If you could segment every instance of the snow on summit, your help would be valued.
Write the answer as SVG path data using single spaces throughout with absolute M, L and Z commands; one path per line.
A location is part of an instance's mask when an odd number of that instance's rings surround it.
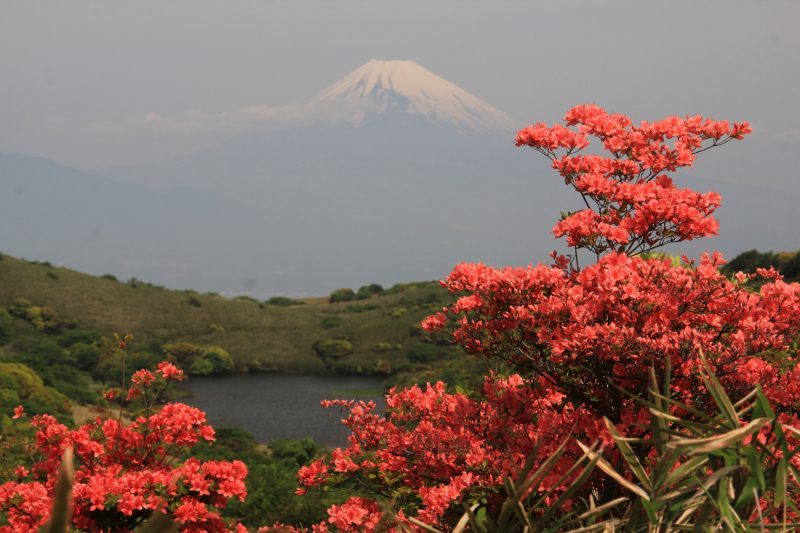
M 357 124 L 363 122 L 369 115 L 396 112 L 421 115 L 437 125 L 454 127 L 459 130 L 476 131 L 514 131 L 515 123 L 510 117 L 474 95 L 438 76 L 413 61 L 394 60 L 390 61 L 373 59 L 327 87 L 314 99 L 314 103 L 323 105 L 344 104 L 351 109 L 351 121 Z

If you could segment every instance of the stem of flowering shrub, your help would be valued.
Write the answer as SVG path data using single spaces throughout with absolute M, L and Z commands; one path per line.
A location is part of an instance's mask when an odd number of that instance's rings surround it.
M 66 533 L 72 520 L 72 487 L 74 478 L 73 455 L 73 451 L 71 447 L 66 447 L 64 451 L 59 471 L 59 475 L 55 490 L 55 495 L 50 519 L 49 523 L 44 530 L 47 533 Z

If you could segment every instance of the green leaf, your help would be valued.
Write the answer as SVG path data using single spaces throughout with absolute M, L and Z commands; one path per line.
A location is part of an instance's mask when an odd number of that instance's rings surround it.
M 622 455 L 632 472 L 647 491 L 652 492 L 652 486 L 651 481 L 647 473 L 636 454 L 628 443 L 617 430 L 613 423 L 605 416 L 604 421 L 608 430 L 614 439 Z
M 674 439 L 668 445 L 672 447 L 688 448 L 685 452 L 690 455 L 700 455 L 722 450 L 732 445 L 757 432 L 765 426 L 771 423 L 771 419 L 763 418 L 752 420 L 752 421 L 745 425 L 722 434 L 704 438 L 688 439 Z
M 592 450 L 579 441 L 576 441 L 581 448 L 591 459 L 598 457 L 597 466 L 621 485 L 638 496 L 648 501 L 650 500 L 649 494 L 640 487 L 626 479 L 615 470 L 599 453 Z
M 774 493 L 773 507 L 777 509 L 782 505 L 786 498 L 787 482 L 787 461 L 785 457 L 781 457 L 777 466 Z

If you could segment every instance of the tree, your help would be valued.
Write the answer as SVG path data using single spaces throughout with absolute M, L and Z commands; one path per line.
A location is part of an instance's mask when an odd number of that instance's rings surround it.
M 554 264 L 496 269 L 482 264 L 459 264 L 442 284 L 459 299 L 422 323 L 425 330 L 440 331 L 473 355 L 507 361 L 510 376 L 488 375 L 482 389 L 471 394 L 449 393 L 444 383 L 389 392 L 385 417 L 375 413 L 373 403 L 331 402 L 348 411 L 349 446 L 300 470 L 299 476 L 307 489 L 348 487 L 372 493 L 374 498 L 358 498 L 329 510 L 329 525 L 337 531 L 356 531 L 376 522 L 382 513 L 378 502 L 392 506 L 398 525 L 419 520 L 440 527 L 452 527 L 466 506 L 480 506 L 496 514 L 509 490 L 502 480 L 515 477 L 525 466 L 540 467 L 565 446 L 538 489 L 559 496 L 577 478 L 576 461 L 587 457 L 581 441 L 609 447 L 608 464 L 632 476 L 614 436 L 636 440 L 635 460 L 647 470 L 660 445 L 652 441 L 654 418 L 648 402 L 654 382 L 663 384 L 662 397 L 674 403 L 669 416 L 711 412 L 718 401 L 701 371 L 706 363 L 736 403 L 758 386 L 777 408 L 780 423 L 796 423 L 800 397 L 800 371 L 795 353 L 786 351 L 800 332 L 800 285 L 785 283 L 775 271 L 760 269 L 754 274 L 736 274 L 731 280 L 718 271 L 724 260 L 717 252 L 677 263 L 652 251 L 666 245 L 715 234 L 719 225 L 712 215 L 720 202 L 719 195 L 675 187 L 671 174 L 694 163 L 697 154 L 750 134 L 749 124 L 714 121 L 695 116 L 635 124 L 626 116 L 608 113 L 595 105 L 580 105 L 567 112 L 564 125 L 535 124 L 518 132 L 516 143 L 545 155 L 562 180 L 580 195 L 586 209 L 563 214 L 552 230 L 556 237 L 564 237 L 572 251 L 566 255 L 552 254 Z M 619 483 L 596 473 L 563 506 L 575 505 L 574 497 L 593 498 L 597 506 L 621 496 Z M 762 511 L 758 499 L 749 494 L 744 521 Z M 596 139 L 606 155 L 585 152 L 591 137 Z M 748 288 L 751 281 L 763 284 L 757 293 Z

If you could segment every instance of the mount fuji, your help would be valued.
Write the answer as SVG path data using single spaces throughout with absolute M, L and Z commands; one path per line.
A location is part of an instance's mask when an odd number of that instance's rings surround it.
M 286 115 L 255 106 L 222 116 L 263 120 L 266 131 L 246 133 L 190 155 L 108 171 L 104 179 L 34 160 L 0 157 L 0 175 L 9 191 L 0 197 L 0 227 L 24 227 L 2 242 L 4 252 L 51 260 L 89 272 L 137 278 L 173 287 L 258 296 L 324 294 L 336 288 L 442 278 L 459 261 L 482 261 L 498 265 L 546 262 L 548 253 L 558 246 L 549 231 L 561 210 L 580 209 L 581 205 L 540 158 L 513 146 L 514 129 L 522 124 L 477 97 L 411 61 L 370 61 L 333 83 L 308 102 L 290 107 L 297 122 L 270 129 L 269 117 Z M 777 247 L 791 240 L 793 204 L 778 206 L 774 197 L 757 190 L 724 190 L 715 183 L 694 183 L 699 190 L 721 190 L 727 203 L 720 213 L 726 242 L 700 243 L 732 254 L 748 247 Z M 772 217 L 757 228 L 733 214 L 753 207 L 753 202 L 764 204 Z
M 474 95 L 438 76 L 413 61 L 399 61 L 371 60 L 326 88 L 312 100 L 311 107 L 340 106 L 351 111 L 348 120 L 355 126 L 380 115 L 396 113 L 422 116 L 432 123 L 444 127 L 451 127 L 459 131 L 509 133 L 518 125 L 512 118 Z

